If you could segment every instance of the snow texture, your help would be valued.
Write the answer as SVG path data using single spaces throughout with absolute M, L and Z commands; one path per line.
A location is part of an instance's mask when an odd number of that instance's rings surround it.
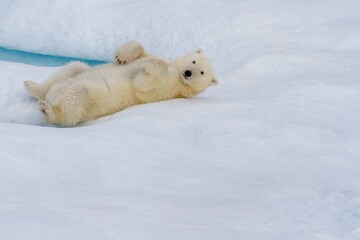
M 1 82 L 0 95 L 0 240 L 71 240 L 75 239 L 188 240 L 353 240 L 360 238 L 360 0 L 286 0 L 172 1 L 64 0 L 52 1 L 44 0 L 24 1 L 2 0 L 0 8 L 0 47 L 53 55 L 104 60 L 110 60 L 114 49 L 124 41 L 132 39 L 138 40 L 151 52 L 159 56 L 176 57 L 202 46 L 213 63 L 221 84 L 192 99 L 181 99 L 135 106 L 112 115 L 72 128 L 60 128 L 44 124 L 35 100 L 27 95 L 21 86 L 24 80 L 42 81 L 58 68 L 0 61 Z

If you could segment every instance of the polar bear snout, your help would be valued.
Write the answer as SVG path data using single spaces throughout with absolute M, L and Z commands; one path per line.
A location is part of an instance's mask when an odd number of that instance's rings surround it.
M 192 76 L 193 75 L 191 70 L 188 69 L 184 71 L 183 74 L 184 78 L 187 80 L 189 80 Z

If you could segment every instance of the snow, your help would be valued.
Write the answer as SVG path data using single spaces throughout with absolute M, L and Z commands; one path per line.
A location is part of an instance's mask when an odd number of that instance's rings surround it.
M 277 240 L 282 239 L 351 240 L 360 238 L 360 83 L 360 14 L 360 2 L 352 0 L 254 1 L 155 1 L 69 1 L 15 1 L 5 0 L 0 7 L 0 46 L 29 52 L 80 58 L 110 60 L 114 49 L 127 39 L 135 39 L 144 44 L 149 51 L 160 56 L 175 57 L 201 46 L 211 59 L 221 84 L 192 99 L 180 99 L 131 107 L 118 113 L 72 128 L 59 128 L 44 123 L 35 100 L 28 96 L 22 88 L 23 80 L 41 81 L 58 68 L 1 61 L 0 116 L 0 239 L 12 240 L 121 239 Z

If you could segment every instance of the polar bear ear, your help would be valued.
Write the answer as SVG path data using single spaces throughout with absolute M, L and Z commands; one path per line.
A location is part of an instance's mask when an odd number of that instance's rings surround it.
M 198 54 L 203 54 L 203 50 L 200 48 L 199 48 L 195 50 L 195 53 Z
M 218 79 L 214 77 L 211 81 L 212 85 L 217 85 L 219 83 Z

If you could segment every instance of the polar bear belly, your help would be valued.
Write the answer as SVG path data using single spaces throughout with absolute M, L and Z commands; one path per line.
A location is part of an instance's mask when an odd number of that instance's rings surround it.
M 89 77 L 85 78 L 81 80 L 81 84 L 76 84 L 78 88 L 85 86 L 88 90 L 87 110 L 86 111 L 88 116 L 86 118 L 90 119 L 94 119 L 102 116 L 111 114 L 138 103 L 133 91 L 131 84 L 131 77 L 126 72 L 122 71 L 103 71 L 96 73 L 89 73 Z

